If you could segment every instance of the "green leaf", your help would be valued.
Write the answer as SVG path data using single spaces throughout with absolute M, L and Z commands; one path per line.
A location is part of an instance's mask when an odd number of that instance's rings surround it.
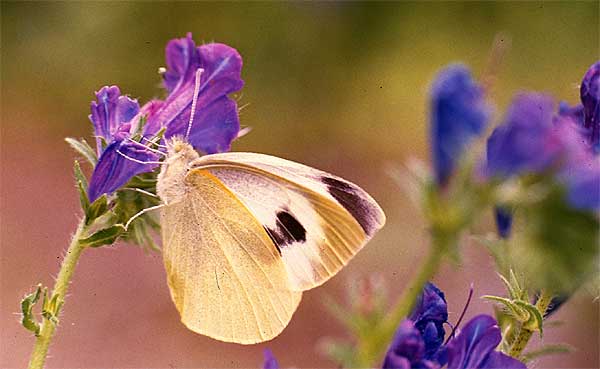
M 76 159 L 74 162 L 74 173 L 79 194 L 80 202 L 82 208 L 86 213 L 90 204 L 89 199 L 87 193 L 88 183 L 87 185 L 87 180 L 83 174 L 80 167 L 79 163 Z
M 105 213 L 108 209 L 108 202 L 106 194 L 103 195 L 96 199 L 88 208 L 86 212 L 86 224 L 88 224 L 97 218 Z
M 84 157 L 93 166 L 95 166 L 97 162 L 97 157 L 95 151 L 91 147 L 84 139 L 79 140 L 72 138 L 68 137 L 64 139 L 70 146 Z
M 498 273 L 498 275 L 501 280 L 505 286 L 508 292 L 511 299 L 516 299 L 518 298 L 518 294 L 515 290 L 511 284 L 503 275 Z
M 540 331 L 540 338 L 543 334 L 543 317 L 537 307 L 531 304 L 518 300 L 513 303 L 529 313 L 529 319 L 524 323 L 523 327 L 529 330 L 534 331 Z
M 592 276 L 597 275 L 598 271 L 597 262 L 600 248 L 597 243 L 600 232 L 599 218 L 593 212 L 577 210 L 569 206 L 566 200 L 564 190 L 555 187 L 540 201 L 527 207 L 522 207 L 520 212 L 516 213 L 515 222 L 524 225 L 509 241 L 510 245 L 509 249 L 511 261 L 521 272 L 526 274 L 527 281 L 532 284 L 532 289 L 546 289 L 558 293 L 571 293 L 582 285 Z
M 62 306 L 64 302 L 64 299 L 59 299 L 59 295 L 55 293 L 50 300 L 44 301 L 44 305 L 42 309 L 42 316 L 54 324 L 58 324 L 58 315 Z
M 522 322 L 529 320 L 529 314 L 518 306 L 516 303 L 509 299 L 497 296 L 486 295 L 481 297 L 481 298 L 493 301 L 501 304 L 507 308 L 509 313 L 516 319 Z
M 25 296 L 21 302 L 21 307 L 22 317 L 21 322 L 24 327 L 28 330 L 32 332 L 38 337 L 40 329 L 40 324 L 36 320 L 34 316 L 32 311 L 34 306 L 39 299 L 43 290 L 45 296 L 45 289 L 42 289 L 41 283 L 39 284 L 34 292 L 30 294 Z
M 530 351 L 524 354 L 520 359 L 522 362 L 527 363 L 539 357 L 547 355 L 565 353 L 569 353 L 573 351 L 573 349 L 571 346 L 564 344 L 555 344 L 551 345 L 546 345 L 538 349 Z
M 88 247 L 100 247 L 100 246 L 113 244 L 116 240 L 125 230 L 124 226 L 118 224 L 105 229 L 100 230 L 96 232 L 90 236 L 79 240 L 82 245 Z

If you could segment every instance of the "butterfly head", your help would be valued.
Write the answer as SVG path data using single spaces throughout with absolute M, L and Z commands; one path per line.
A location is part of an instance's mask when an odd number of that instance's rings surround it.
M 177 202 L 185 193 L 185 185 L 184 180 L 192 162 L 200 157 L 197 151 L 184 139 L 180 137 L 174 137 L 166 141 L 167 147 L 167 156 L 163 163 L 158 177 L 157 192 L 165 204 Z

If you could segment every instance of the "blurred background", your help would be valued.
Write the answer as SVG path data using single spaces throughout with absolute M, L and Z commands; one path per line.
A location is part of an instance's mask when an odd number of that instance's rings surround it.
M 226 344 L 192 333 L 183 327 L 169 296 L 160 254 L 125 244 L 85 252 L 77 268 L 50 352 L 48 367 L 162 367 L 254 367 L 262 364 L 262 349 L 271 347 L 283 367 L 332 367 L 336 365 L 319 354 L 318 345 L 324 336 L 344 338 L 344 331 L 326 313 L 325 294 L 344 301 L 348 287 L 376 272 L 384 276 L 393 298 L 401 292 L 428 245 L 422 216 L 385 171 L 391 166 L 399 167 L 410 158 L 428 160 L 428 86 L 437 71 L 450 62 L 463 61 L 479 76 L 485 71 L 494 37 L 502 31 L 513 43 L 489 94 L 500 114 L 514 93 L 524 89 L 541 90 L 572 103 L 578 102 L 578 84 L 585 71 L 599 56 L 599 2 L 456 3 L 160 3 L 122 2 L 82 3 L 21 3 L 1 2 L 1 242 L 0 367 L 26 367 L 34 338 L 19 325 L 19 302 L 38 282 L 51 285 L 80 212 L 72 175 L 74 153 L 62 139 L 67 136 L 89 138 L 92 130 L 87 117 L 94 91 L 107 84 L 118 84 L 124 92 L 143 101 L 163 95 L 157 68 L 164 65 L 164 46 L 168 40 L 192 31 L 197 42 L 221 41 L 238 49 L 244 59 L 243 77 L 247 85 L 239 95 L 242 125 L 253 127 L 252 133 L 235 143 L 232 150 L 263 152 L 298 161 L 338 174 L 361 185 L 378 200 L 388 215 L 388 225 L 342 272 L 321 288 L 307 292 L 289 327 L 272 342 L 253 346 Z M 553 318 L 566 323 L 545 332 L 544 343 L 566 342 L 577 349 L 574 353 L 549 357 L 534 364 L 539 368 L 599 368 L 599 304 L 582 288 Z M 445 265 L 435 280 L 448 297 L 451 323 L 456 321 L 473 281 L 476 295 L 503 293 L 490 257 L 480 245 L 467 239 L 463 245 L 464 257 L 459 265 Z M 475 299 L 466 316 L 492 312 L 491 304 Z M 493 231 L 491 219 L 482 219 L 478 234 Z

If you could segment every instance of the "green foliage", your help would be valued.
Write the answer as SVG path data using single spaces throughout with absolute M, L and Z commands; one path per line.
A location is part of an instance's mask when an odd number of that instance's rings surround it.
M 27 295 L 22 299 L 21 304 L 21 311 L 22 315 L 21 324 L 28 330 L 32 332 L 37 336 L 39 335 L 40 325 L 35 318 L 33 312 L 33 308 L 36 304 L 40 297 L 43 290 L 44 298 L 45 300 L 46 289 L 42 289 L 42 285 L 39 283 L 35 291 Z
M 92 222 L 97 218 L 106 213 L 108 209 L 108 201 L 107 196 L 104 194 L 98 198 L 85 209 L 84 209 L 86 220 L 85 219 L 86 226 Z
M 88 183 L 86 178 L 82 172 L 79 162 L 76 159 L 74 162 L 74 173 L 77 187 L 79 195 L 80 202 L 82 209 L 86 212 L 90 205 L 89 199 L 87 193 L 88 187 Z
M 505 286 L 509 296 L 508 298 L 499 296 L 487 295 L 481 297 L 496 303 L 502 308 L 496 311 L 496 316 L 500 326 L 504 332 L 507 327 L 511 326 L 524 328 L 532 332 L 540 331 L 540 337 L 543 333 L 543 315 L 546 309 L 544 306 L 544 311 L 540 311 L 538 306 L 532 304 L 524 282 L 519 279 L 512 269 L 510 270 L 508 278 L 499 274 L 499 277 Z M 505 340 L 511 340 L 513 337 L 506 337 Z
M 98 247 L 106 245 L 110 245 L 114 243 L 117 239 L 125 230 L 124 226 L 118 224 L 113 226 L 99 230 L 88 237 L 79 239 L 79 243 L 84 246 L 89 247 Z
M 521 207 L 517 213 L 517 220 L 524 225 L 509 241 L 509 250 L 511 262 L 519 271 L 523 272 L 531 283 L 532 287 L 549 289 L 555 292 L 571 293 L 592 276 L 598 272 L 598 266 L 596 262 L 598 255 L 598 239 L 600 226 L 597 215 L 590 212 L 580 211 L 569 206 L 565 200 L 564 193 L 561 188 L 553 187 L 543 199 L 530 206 Z
M 92 147 L 88 144 L 86 140 L 82 138 L 82 139 L 78 140 L 73 138 L 68 137 L 64 139 L 72 148 L 80 154 L 93 166 L 95 166 L 98 160 L 96 153 Z

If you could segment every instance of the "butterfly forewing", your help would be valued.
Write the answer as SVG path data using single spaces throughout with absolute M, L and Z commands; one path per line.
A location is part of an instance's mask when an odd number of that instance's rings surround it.
M 182 200 L 161 209 L 164 258 L 168 280 L 173 300 L 180 313 L 182 322 L 193 331 L 224 341 L 248 344 L 266 341 L 278 335 L 289 322 L 301 298 L 301 292 L 294 292 L 287 276 L 287 272 L 278 250 L 262 225 L 243 203 L 221 181 L 205 169 L 192 169 L 185 178 L 186 194 Z
M 261 154 L 241 153 L 228 153 L 204 156 L 194 163 L 195 167 L 210 171 L 217 178 L 236 196 L 261 224 L 277 249 L 284 263 L 292 289 L 300 291 L 310 289 L 323 283 L 337 273 L 364 245 L 385 222 L 385 216 L 375 201 L 363 190 L 351 183 L 333 175 L 290 161 Z

